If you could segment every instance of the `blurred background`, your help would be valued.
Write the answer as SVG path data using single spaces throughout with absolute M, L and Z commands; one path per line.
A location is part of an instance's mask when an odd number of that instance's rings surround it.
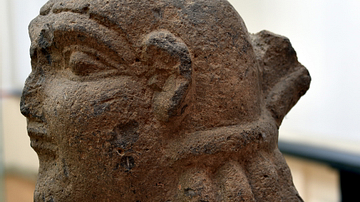
M 292 171 L 294 183 L 303 199 L 308 202 L 334 202 L 341 201 L 341 194 L 348 196 L 342 201 L 356 201 L 351 195 L 353 190 L 359 190 L 358 182 L 360 170 L 360 137 L 359 132 L 360 116 L 360 109 L 357 105 L 360 101 L 360 50 L 360 0 L 319 0 L 315 1 L 307 0 L 298 1 L 292 0 L 230 0 L 242 17 L 251 33 L 255 33 L 265 29 L 288 37 L 296 51 L 300 62 L 309 69 L 312 79 L 311 88 L 285 118 L 281 127 L 279 145 Z M 0 0 L 0 116 L 0 201 L 15 202 L 33 201 L 32 196 L 35 184 L 38 162 L 36 154 L 29 146 L 30 142 L 26 132 L 26 121 L 19 111 L 19 104 L 21 92 L 25 80 L 31 69 L 29 55 L 30 42 L 28 36 L 27 27 L 31 19 L 35 17 L 46 0 Z M 352 181 L 357 183 L 349 186 Z

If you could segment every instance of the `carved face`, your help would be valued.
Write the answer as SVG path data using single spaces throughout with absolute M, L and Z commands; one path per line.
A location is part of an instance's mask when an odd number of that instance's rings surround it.
M 292 187 L 284 162 L 276 147 L 277 129 L 283 117 L 307 89 L 308 81 L 306 70 L 297 62 L 295 53 L 287 39 L 267 32 L 250 37 L 240 17 L 226 1 L 159 1 L 152 3 L 145 1 L 92 1 L 54 0 L 48 2 L 30 25 L 32 71 L 25 84 L 21 104 L 21 112 L 28 118 L 28 131 L 32 146 L 39 156 L 40 162 L 39 176 L 34 197 L 35 201 L 156 201 L 188 201 L 188 197 L 200 200 L 219 201 L 244 188 L 243 198 L 256 198 L 256 190 L 251 190 L 250 185 L 258 184 L 257 178 L 247 174 L 249 169 L 271 177 L 260 184 L 272 187 L 271 181 L 286 181 L 288 187 Z M 228 177 L 235 170 L 239 173 L 233 191 L 220 191 L 219 184 L 229 184 Z M 295 74 L 293 81 L 284 81 L 281 78 Z M 284 179 L 278 179 L 279 169 L 285 172 Z M 284 82 L 283 86 L 275 87 L 279 82 Z M 259 168 L 254 164 L 263 162 Z M 280 169 L 274 168 L 275 163 Z
M 96 183 L 102 175 L 110 175 L 107 183 L 111 183 L 112 172 L 123 172 L 132 168 L 134 161 L 133 155 L 139 155 L 132 150 L 132 144 L 136 142 L 148 123 L 149 111 L 151 107 L 149 88 L 147 90 L 145 81 L 134 76 L 119 74 L 117 69 L 128 64 L 120 64 L 118 68 L 111 65 L 116 64 L 107 53 L 96 49 L 89 43 L 83 44 L 70 44 L 64 47 L 49 47 L 49 52 L 37 46 L 33 58 L 33 70 L 26 82 L 22 99 L 22 112 L 28 119 L 28 129 L 32 147 L 39 154 L 40 163 L 39 178 L 35 195 L 36 201 L 41 201 L 44 197 L 48 202 L 53 196 L 55 201 L 72 201 L 71 193 L 78 189 L 85 190 L 90 186 L 99 192 L 99 196 L 107 192 L 103 183 Z M 65 198 L 60 198 L 53 193 L 60 193 Z M 92 180 L 85 176 L 93 176 Z M 50 34 L 44 31 L 44 35 Z

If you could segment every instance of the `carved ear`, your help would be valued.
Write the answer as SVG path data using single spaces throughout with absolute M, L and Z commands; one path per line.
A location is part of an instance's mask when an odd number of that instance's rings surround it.
M 262 71 L 262 90 L 264 94 L 267 109 L 271 112 L 278 125 L 280 125 L 284 117 L 300 98 L 308 90 L 311 78 L 306 68 L 298 62 L 295 50 L 293 48 L 289 40 L 285 37 L 274 34 L 268 31 L 263 31 L 251 36 L 256 54 Z
M 148 84 L 154 91 L 153 104 L 153 108 L 156 118 L 161 121 L 168 122 L 170 117 L 181 115 L 187 106 L 185 99 L 190 88 L 192 71 L 191 64 L 191 60 L 188 48 L 182 40 L 176 37 L 171 33 L 167 31 L 154 31 L 146 36 L 143 46 L 143 58 L 151 69 L 148 72 Z

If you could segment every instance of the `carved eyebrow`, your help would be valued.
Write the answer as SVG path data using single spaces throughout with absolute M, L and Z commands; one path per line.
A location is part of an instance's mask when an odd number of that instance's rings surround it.
M 99 24 L 97 20 L 89 19 L 89 16 L 77 13 L 69 12 L 55 13 L 44 16 L 39 16 L 33 21 L 31 23 L 29 27 L 30 36 L 32 41 L 31 50 L 31 54 L 35 49 L 40 48 L 44 49 L 61 44 L 63 47 L 75 44 L 73 43 L 88 43 L 87 45 L 97 49 L 104 49 L 102 50 L 113 52 L 114 56 L 119 57 L 118 60 L 122 60 L 129 64 L 133 63 L 136 57 L 132 46 L 124 36 L 106 26 Z
M 84 3 L 64 2 L 57 2 L 56 4 L 55 0 L 50 0 L 41 8 L 40 13 L 40 15 L 45 16 L 52 12 L 54 13 L 71 12 L 86 15 L 91 19 L 104 26 L 108 27 L 108 28 L 118 32 L 120 35 L 124 35 L 126 40 L 130 43 L 131 43 L 128 38 L 126 33 L 125 32 L 119 24 L 110 20 L 108 16 L 104 16 L 100 13 L 95 12 L 90 8 L 92 7 L 101 6 L 92 4 L 87 1 L 83 2 Z M 108 4 L 109 2 L 105 2 L 105 1 L 101 3 Z

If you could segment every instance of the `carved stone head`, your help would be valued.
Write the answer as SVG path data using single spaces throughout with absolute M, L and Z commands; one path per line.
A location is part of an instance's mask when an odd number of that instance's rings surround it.
M 32 146 L 37 153 L 40 161 L 39 175 L 34 196 L 35 201 L 55 202 L 60 201 L 168 201 L 302 201 L 292 183 L 290 172 L 277 146 L 278 129 L 284 116 L 307 90 L 311 81 L 307 71 L 297 60 L 296 54 L 287 38 L 265 31 L 253 35 L 249 34 L 241 18 L 231 5 L 225 0 L 51 0 L 41 8 L 40 15 L 30 23 L 32 71 L 25 84 L 21 101 L 21 113 L 28 118 L 28 131 Z

